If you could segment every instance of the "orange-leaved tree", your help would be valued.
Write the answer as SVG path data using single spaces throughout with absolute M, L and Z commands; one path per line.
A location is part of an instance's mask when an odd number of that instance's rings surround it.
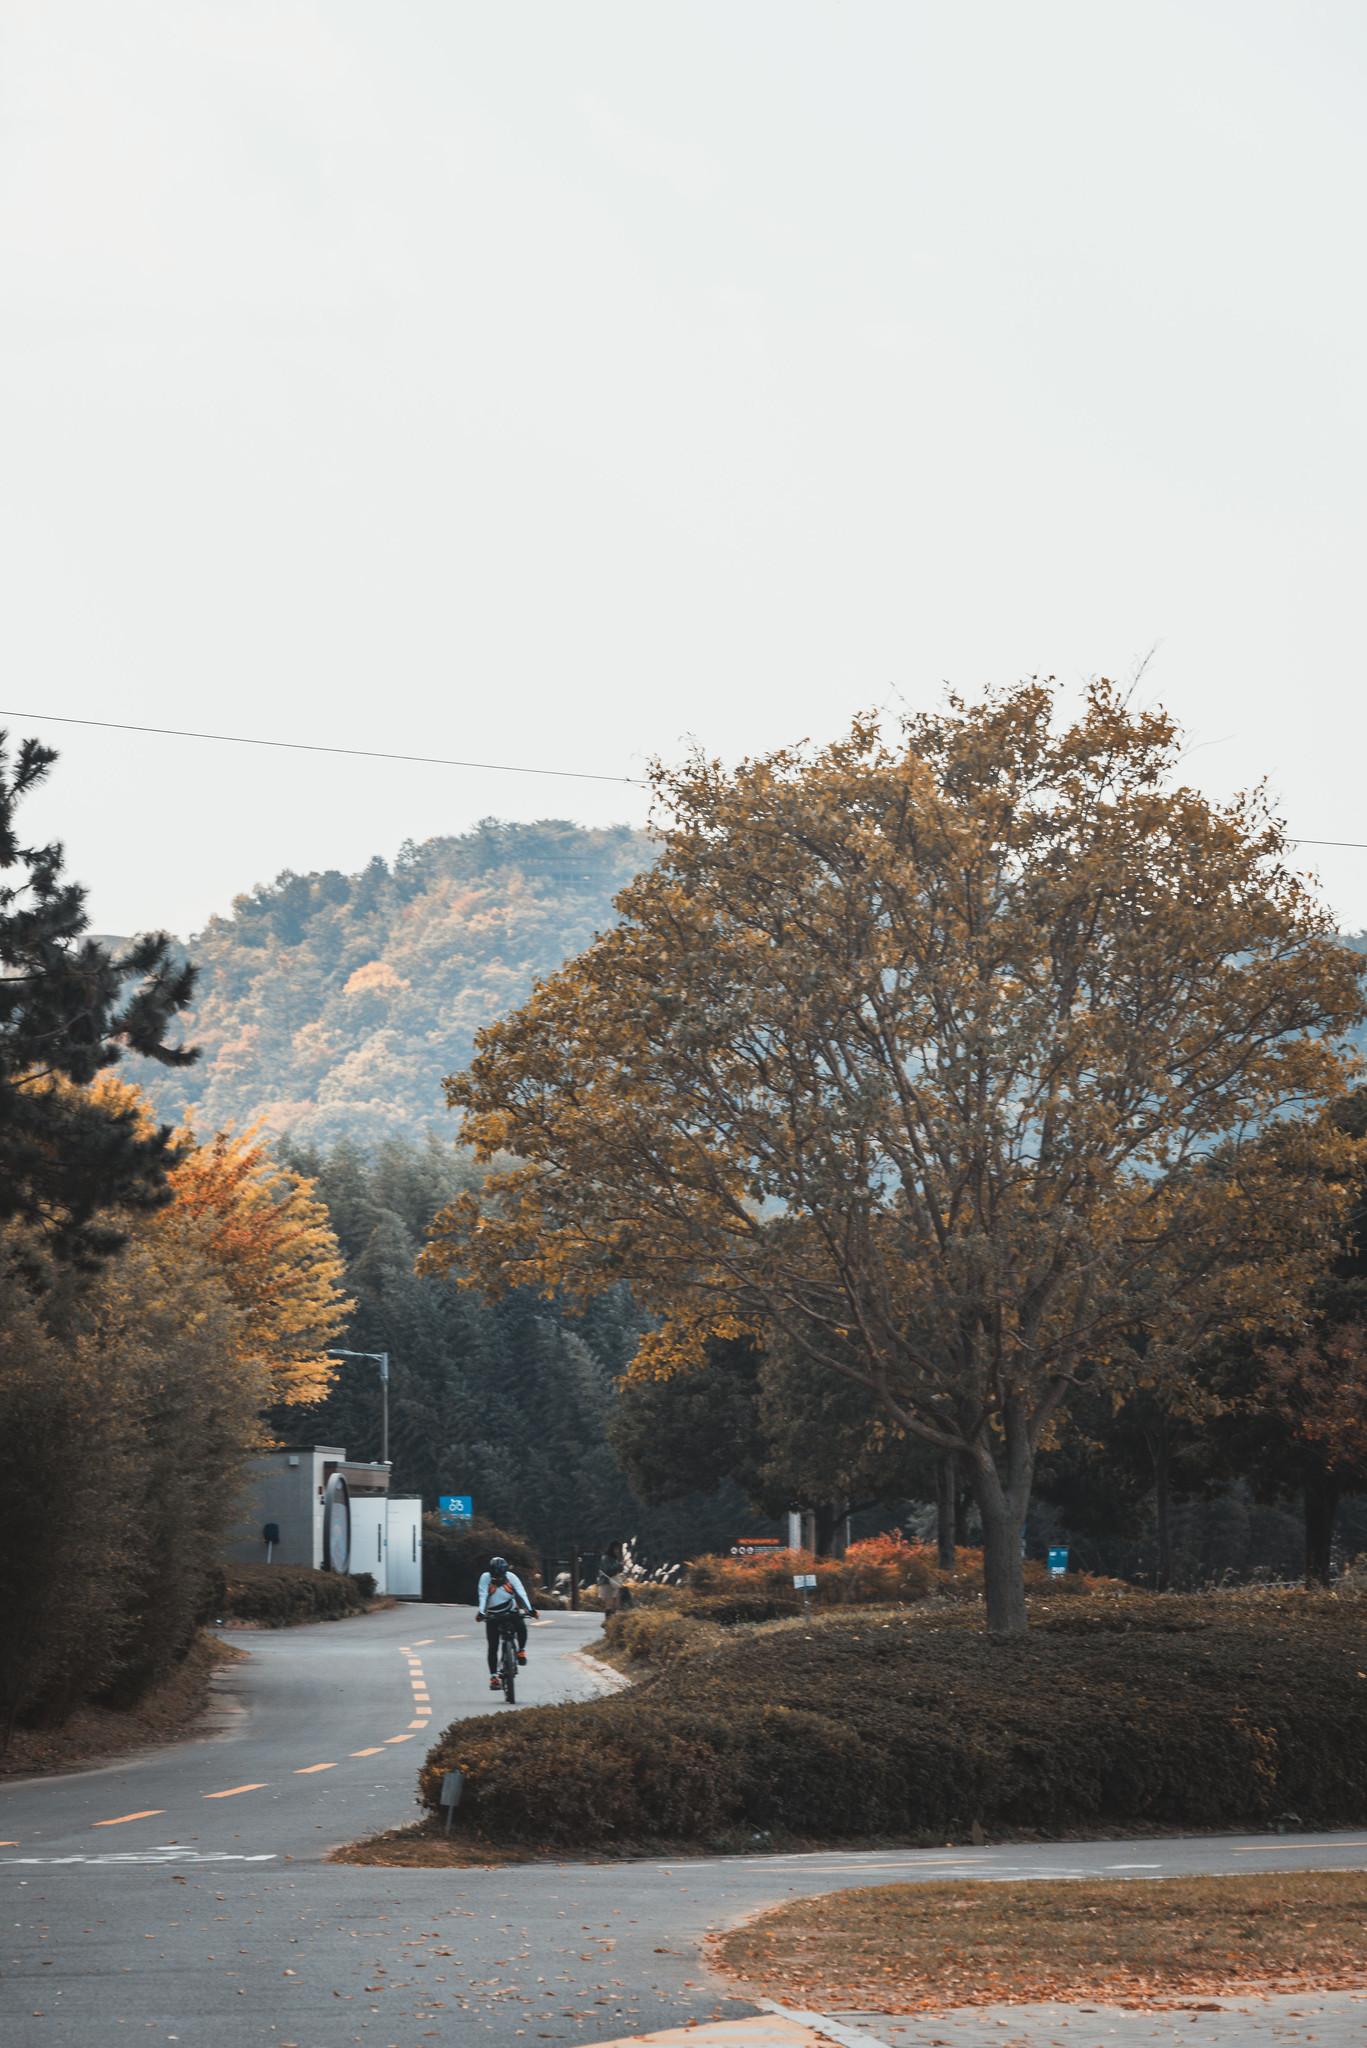
M 265 1406 L 314 1404 L 326 1394 L 337 1369 L 326 1353 L 342 1334 L 354 1304 L 344 1291 L 345 1260 L 325 1206 L 310 1179 L 273 1159 L 259 1127 L 218 1132 L 203 1141 L 189 1123 L 174 1132 L 175 1163 L 169 1175 L 170 1203 L 153 1218 L 156 1230 L 181 1241 L 218 1273 L 239 1316 L 238 1357 L 244 1369 L 263 1377 Z M 111 1077 L 101 1077 L 92 1092 L 151 1122 L 152 1108 L 133 1086 Z
M 727 771 L 703 758 L 654 775 L 664 822 L 660 860 L 617 898 L 621 921 L 480 1038 L 473 1065 L 446 1088 L 481 1156 L 514 1155 L 441 1216 L 425 1259 L 490 1292 L 522 1284 L 582 1298 L 626 1278 L 662 1326 L 642 1344 L 635 1371 L 687 1370 L 709 1336 L 778 1332 L 806 1359 L 864 1382 L 900 1427 L 968 1462 L 983 1523 L 988 1628 L 1010 1636 L 1026 1626 L 1020 1543 L 1039 1441 L 1078 1378 L 1133 1366 L 1137 1339 L 1171 1365 L 1170 1331 L 1192 1344 L 1227 1318 L 1293 1320 L 1338 1214 L 1316 1161 L 1273 1173 L 1264 1146 L 1242 1140 L 1286 1107 L 1330 1100 L 1344 1084 L 1334 1037 L 1362 1013 L 1357 962 L 1288 865 L 1284 835 L 1258 793 L 1218 806 L 1179 781 L 1180 737 L 1172 720 L 1097 682 L 1068 724 L 1052 686 L 1036 682 L 906 719 L 891 739 L 869 718 L 822 751 L 786 750 Z
M 163 1230 L 186 1233 L 220 1272 L 232 1300 L 241 1311 L 243 1355 L 265 1370 L 271 1405 L 312 1404 L 325 1396 L 337 1369 L 326 1353 L 341 1337 L 353 1304 L 344 1291 L 345 1263 L 325 1207 L 309 1179 L 272 1159 L 257 1129 L 219 1133 L 204 1141 L 188 1143 L 170 1176 L 172 1203 L 158 1220 Z

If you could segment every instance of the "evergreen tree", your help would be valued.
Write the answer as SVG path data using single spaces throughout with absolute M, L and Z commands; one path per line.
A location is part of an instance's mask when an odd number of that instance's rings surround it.
M 86 1086 L 130 1050 L 171 1068 L 189 1065 L 195 1051 L 169 1042 L 169 1034 L 191 998 L 195 970 L 176 959 L 166 935 L 146 935 L 115 955 L 87 934 L 85 891 L 63 875 L 62 845 L 28 846 L 20 838 L 15 814 L 22 799 L 45 779 L 56 754 L 32 739 L 21 742 L 12 766 L 0 732 L 0 1220 L 39 1226 L 54 1251 L 83 1263 L 109 1253 L 122 1241 L 122 1230 L 96 1212 L 114 1206 L 129 1210 L 159 1206 L 167 1198 L 166 1175 L 172 1156 L 170 1127 L 146 1128 L 130 1105 L 93 1099 Z

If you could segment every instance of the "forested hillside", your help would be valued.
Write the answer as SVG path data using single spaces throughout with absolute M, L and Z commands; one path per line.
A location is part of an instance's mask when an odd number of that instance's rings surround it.
M 202 1049 L 198 1065 L 155 1074 L 148 1085 L 162 1114 L 175 1121 L 191 1110 L 204 1131 L 264 1118 L 273 1131 L 302 1143 L 328 1145 L 344 1137 L 368 1146 L 395 1133 L 447 1128 L 440 1080 L 466 1063 L 477 1029 L 521 1002 L 536 977 L 557 967 L 612 919 L 612 897 L 652 855 L 646 835 L 626 827 L 590 830 L 562 820 L 527 824 L 486 821 L 468 834 L 405 845 L 391 865 L 377 856 L 359 875 L 289 873 L 236 899 L 231 916 L 214 919 L 187 947 L 200 972 L 195 1004 L 186 1021 L 186 1036 Z

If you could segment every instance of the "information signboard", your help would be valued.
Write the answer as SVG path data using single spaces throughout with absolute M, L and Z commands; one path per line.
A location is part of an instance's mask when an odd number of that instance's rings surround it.
M 1052 1576 L 1063 1576 L 1067 1574 L 1069 1566 L 1069 1549 L 1061 1547 L 1049 1548 L 1048 1555 L 1048 1568 Z
M 473 1513 L 472 1497 L 467 1495 L 444 1495 L 439 1497 L 438 1505 L 439 1519 L 443 1525 L 449 1526 L 472 1519 Z
M 744 1557 L 763 1554 L 766 1550 L 778 1550 L 781 1546 L 780 1539 L 776 1536 L 740 1538 L 730 1546 L 730 1555 L 734 1557 Z

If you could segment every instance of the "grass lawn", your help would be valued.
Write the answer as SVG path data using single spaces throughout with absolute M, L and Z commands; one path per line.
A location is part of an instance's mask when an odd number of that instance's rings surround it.
M 1367 1987 L 1367 1872 L 1333 1871 L 1150 1880 L 911 1884 L 845 1891 L 788 1903 L 720 1936 L 712 1958 L 725 1973 L 764 1995 L 814 2009 L 897 2013 L 995 2003 L 1096 2000 L 1140 2007 L 1248 1992 L 1305 1992 Z

